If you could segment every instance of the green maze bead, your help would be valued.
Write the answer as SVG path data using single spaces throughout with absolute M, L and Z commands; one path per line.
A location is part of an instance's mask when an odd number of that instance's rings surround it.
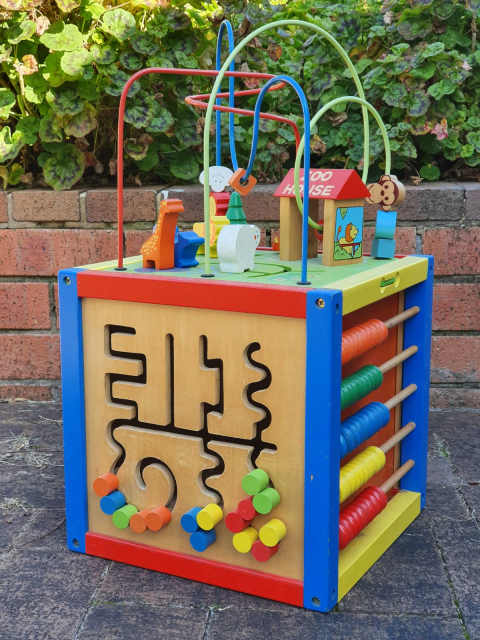
M 379 368 L 373 365 L 368 365 L 363 367 L 350 376 L 341 381 L 341 408 L 342 410 L 350 406 L 367 395 L 372 391 L 380 387 L 383 381 L 383 375 Z
M 124 529 L 128 527 L 130 519 L 138 510 L 134 505 L 127 504 L 113 513 L 112 519 L 114 526 L 120 529 Z
M 243 477 L 241 485 L 244 492 L 252 496 L 260 492 L 268 487 L 269 481 L 269 477 L 267 473 L 261 469 L 255 469 Z
M 253 505 L 258 513 L 263 514 L 268 514 L 279 504 L 280 500 L 280 494 L 274 489 L 270 487 L 265 489 L 253 497 Z

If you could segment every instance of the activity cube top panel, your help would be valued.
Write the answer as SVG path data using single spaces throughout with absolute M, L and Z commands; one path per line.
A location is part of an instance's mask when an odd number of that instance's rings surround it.
M 349 313 L 366 305 L 399 292 L 426 279 L 428 266 L 427 258 L 414 256 L 401 257 L 386 261 L 365 257 L 359 263 L 334 267 L 323 267 L 320 256 L 309 260 L 308 278 L 311 285 L 307 288 L 341 290 L 343 295 L 343 314 Z M 211 258 L 211 273 L 215 276 L 212 281 L 237 284 L 266 285 L 274 291 L 276 287 L 298 287 L 301 270 L 301 261 L 286 262 L 280 259 L 279 253 L 269 250 L 261 249 L 256 252 L 254 269 L 240 274 L 221 273 L 217 259 Z M 204 256 L 198 256 L 199 266 L 187 269 L 177 268 L 158 271 L 142 268 L 141 255 L 124 259 L 125 272 L 116 271 L 116 260 L 83 266 L 82 269 L 89 271 L 139 276 L 149 278 L 199 280 L 204 273 Z M 303 290 L 308 289 L 302 285 Z

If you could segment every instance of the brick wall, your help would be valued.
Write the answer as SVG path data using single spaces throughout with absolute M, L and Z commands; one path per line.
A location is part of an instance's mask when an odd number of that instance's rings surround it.
M 0 193 L 0 350 L 3 355 L 0 371 L 0 399 L 23 398 L 46 400 L 59 398 L 60 390 L 59 344 L 57 310 L 56 272 L 62 268 L 116 258 L 116 196 L 113 190 L 72 191 L 59 193 L 37 190 Z M 398 209 L 397 251 L 407 253 L 430 253 L 435 256 L 436 266 L 432 356 L 432 406 L 440 408 L 452 406 L 480 407 L 480 183 L 449 183 L 409 187 L 406 201 Z M 136 255 L 151 229 L 161 188 L 127 189 L 125 193 L 126 255 Z M 271 230 L 278 228 L 278 201 L 271 196 L 274 186 L 257 186 L 252 195 L 243 200 L 247 218 L 263 227 L 263 242 L 268 244 Z M 183 198 L 186 209 L 181 226 L 187 228 L 202 216 L 202 192 L 200 186 L 170 189 L 170 195 Z M 367 208 L 367 250 L 372 237 L 376 209 Z

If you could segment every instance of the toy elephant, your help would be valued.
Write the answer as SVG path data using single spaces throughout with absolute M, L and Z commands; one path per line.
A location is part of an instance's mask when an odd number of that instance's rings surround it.
M 260 241 L 260 230 L 256 225 L 243 224 L 239 225 L 227 225 L 221 229 L 217 242 L 217 252 L 220 264 L 220 271 L 228 273 L 241 273 L 247 270 L 254 268 L 254 257 L 256 249 Z

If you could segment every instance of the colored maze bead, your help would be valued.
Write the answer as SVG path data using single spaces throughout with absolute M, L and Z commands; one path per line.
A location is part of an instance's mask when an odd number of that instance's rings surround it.
M 280 500 L 280 494 L 275 489 L 271 488 L 267 488 L 253 497 L 253 505 L 256 510 L 259 514 L 268 514 L 279 504 Z
M 126 504 L 126 499 L 123 493 L 117 490 L 103 497 L 100 501 L 100 507 L 103 512 L 108 515 L 112 515 L 115 511 L 121 507 Z
M 269 547 L 265 545 L 258 539 L 252 546 L 251 552 L 255 559 L 260 562 L 265 562 L 269 560 L 279 549 L 279 544 L 273 547 Z
M 375 346 L 382 343 L 388 337 L 388 329 L 383 322 L 377 319 L 372 319 L 364 323 L 351 328 L 342 333 L 342 364 L 346 363 L 358 356 L 368 351 Z
M 190 543 L 193 549 L 198 552 L 203 552 L 216 541 L 216 533 L 213 529 L 209 531 L 199 530 L 191 534 L 190 539 Z
M 118 489 L 119 485 L 118 477 L 112 473 L 107 473 L 100 476 L 94 481 L 93 486 L 93 490 L 99 497 L 103 497 L 109 494 Z
M 132 515 L 129 522 L 129 526 L 134 532 L 138 533 L 142 533 L 146 530 L 147 526 L 146 521 L 146 517 L 149 511 L 150 510 L 146 509 Z
M 196 521 L 199 527 L 203 530 L 208 531 L 212 529 L 222 520 L 223 516 L 223 512 L 221 508 L 215 503 L 209 504 L 198 512 L 196 517 Z
M 237 511 L 244 520 L 251 520 L 255 518 L 258 513 L 253 505 L 253 498 L 254 497 L 250 496 L 244 499 L 239 502 L 237 507 Z
M 388 423 L 390 418 L 390 413 L 387 407 L 383 404 L 379 402 L 372 402 L 364 407 L 354 414 L 350 416 L 341 424 L 340 435 L 340 457 L 342 458 L 355 449 L 363 442 L 369 438 Z
M 119 509 L 114 512 L 112 516 L 112 521 L 115 527 L 122 529 L 127 528 L 129 524 L 130 518 L 138 511 L 136 507 L 130 504 L 126 504 L 126 505 Z
M 268 486 L 269 482 L 269 477 L 267 473 L 261 469 L 255 469 L 243 477 L 241 485 L 244 492 L 251 496 L 255 495 L 260 492 Z
M 282 520 L 276 518 L 271 520 L 261 527 L 259 534 L 260 539 L 263 544 L 268 547 L 275 547 L 285 536 L 287 532 L 286 526 Z
M 341 511 L 339 521 L 339 545 L 340 549 L 345 548 L 366 526 L 373 519 L 387 506 L 387 496 L 380 488 L 374 487 L 368 487 L 350 504 L 346 508 Z
M 164 526 L 168 524 L 171 520 L 171 514 L 170 510 L 163 506 L 158 507 L 150 510 L 149 511 L 146 516 L 146 522 L 148 529 L 155 532 L 160 530 Z
M 371 478 L 384 467 L 386 459 L 385 454 L 382 449 L 374 446 L 369 446 L 346 464 L 340 470 L 340 502 L 344 501 L 359 489 Z
M 225 524 L 228 529 L 233 533 L 237 533 L 245 529 L 249 525 L 251 521 L 248 521 L 241 517 L 241 515 L 236 511 L 235 511 L 228 514 L 225 519 Z
M 196 518 L 197 514 L 201 511 L 201 507 L 194 507 L 186 512 L 181 518 L 180 523 L 184 531 L 188 533 L 192 533 L 196 532 L 199 528 Z
M 341 410 L 345 409 L 364 397 L 374 390 L 380 387 L 383 381 L 383 375 L 379 368 L 373 365 L 368 365 L 363 367 L 352 375 L 342 380 L 341 387 Z
M 258 532 L 255 528 L 250 526 L 243 531 L 234 535 L 232 540 L 234 548 L 241 553 L 249 553 L 252 547 L 253 543 L 257 540 L 258 536 Z

